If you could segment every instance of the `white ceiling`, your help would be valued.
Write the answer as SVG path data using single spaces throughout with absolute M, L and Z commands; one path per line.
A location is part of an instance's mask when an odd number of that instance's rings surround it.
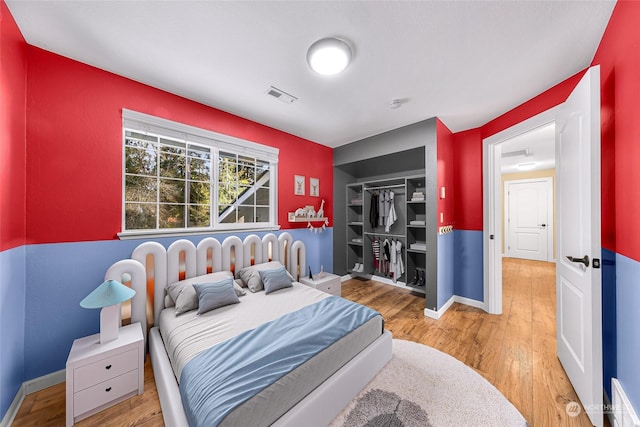
M 502 156 L 500 160 L 501 173 L 510 173 L 523 172 L 518 167 L 519 164 L 535 163 L 531 170 L 555 169 L 555 124 L 553 123 L 538 128 L 512 138 L 500 144 Z M 505 154 L 521 152 L 528 149 L 528 154 L 516 155 L 505 155 Z
M 27 43 L 331 147 L 333 147 L 436 116 L 454 132 L 478 127 L 590 65 L 615 3 L 611 1 L 179 1 L 83 1 L 5 0 Z M 341 36 L 354 45 L 354 61 L 343 74 L 329 78 L 314 74 L 306 64 L 306 49 L 316 40 L 329 36 Z M 288 105 L 264 93 L 272 85 L 299 99 Z M 389 103 L 397 97 L 408 100 L 400 109 L 389 109 Z

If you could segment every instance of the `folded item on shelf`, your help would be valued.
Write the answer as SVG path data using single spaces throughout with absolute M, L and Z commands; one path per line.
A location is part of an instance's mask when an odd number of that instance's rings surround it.
M 426 225 L 426 221 L 422 220 L 411 220 L 410 223 L 410 225 Z
M 351 240 L 352 242 L 361 243 L 363 242 L 363 239 L 361 238 L 352 238 Z
M 415 243 L 411 243 L 409 246 L 410 249 L 419 250 L 426 250 L 426 243 L 424 242 L 413 242 Z

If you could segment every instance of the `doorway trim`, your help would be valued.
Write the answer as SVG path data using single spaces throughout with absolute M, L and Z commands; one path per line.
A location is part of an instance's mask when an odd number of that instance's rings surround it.
M 558 105 L 495 134 L 483 139 L 483 182 L 485 183 L 483 195 L 483 255 L 484 277 L 484 310 L 491 314 L 502 314 L 502 256 L 501 245 L 504 227 L 502 223 L 501 212 L 502 207 L 501 192 L 502 187 L 500 166 L 501 150 L 501 143 L 507 140 L 542 126 L 555 122 Z

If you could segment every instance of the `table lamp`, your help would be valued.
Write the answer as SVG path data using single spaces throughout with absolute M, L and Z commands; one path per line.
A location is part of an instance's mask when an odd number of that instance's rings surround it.
M 120 304 L 132 298 L 136 292 L 132 289 L 117 281 L 113 280 L 107 280 L 100 285 L 80 302 L 80 306 L 84 308 L 101 308 L 100 319 L 100 345 L 118 338 L 120 324 Z

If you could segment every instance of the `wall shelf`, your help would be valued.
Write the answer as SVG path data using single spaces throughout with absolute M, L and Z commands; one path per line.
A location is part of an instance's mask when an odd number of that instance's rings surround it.
M 297 223 L 310 222 L 323 222 L 328 221 L 329 217 L 315 217 L 311 218 L 303 217 L 292 217 L 290 215 L 288 221 L 291 222 Z

